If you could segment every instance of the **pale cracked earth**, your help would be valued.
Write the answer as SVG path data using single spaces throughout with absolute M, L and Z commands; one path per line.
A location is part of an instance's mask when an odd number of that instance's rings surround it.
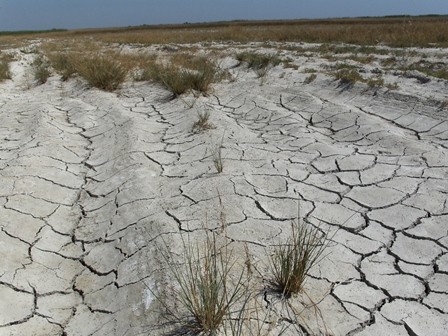
M 301 218 L 325 228 L 338 229 L 327 251 L 327 257 L 313 269 L 306 285 L 308 294 L 318 305 L 321 318 L 312 312 L 304 313 L 302 331 L 309 335 L 433 335 L 448 335 L 448 110 L 441 102 L 447 99 L 448 82 L 434 79 L 424 85 L 399 74 L 384 73 L 401 85 L 397 91 L 368 89 L 364 83 L 346 89 L 331 77 L 319 72 L 314 83 L 304 84 L 307 74 L 299 69 L 317 67 L 325 60 L 284 51 L 300 68 L 296 70 L 277 66 L 263 80 L 228 56 L 221 63 L 234 75 L 234 80 L 214 85 L 212 94 L 195 99 L 193 94 L 172 100 L 169 92 L 154 84 L 128 82 L 120 91 L 109 93 L 93 89 L 77 78 L 63 83 L 56 74 L 44 85 L 27 88 L 27 71 L 34 56 L 15 50 L 18 60 L 12 64 L 13 79 L 0 83 L 0 336 L 11 335 L 160 335 L 160 319 L 153 293 L 161 283 L 169 287 L 169 271 L 158 250 L 162 243 L 175 250 L 180 244 L 182 235 L 202 229 L 205 221 L 210 228 L 221 226 L 217 218 L 225 216 L 227 238 L 236 249 L 246 241 L 256 266 L 266 261 L 265 249 L 289 233 L 290 221 L 298 216 L 297 202 L 299 198 Z M 198 112 L 208 109 L 215 128 L 201 133 L 190 132 Z M 210 152 L 223 139 L 224 172 L 216 174 Z M 298 335 L 292 328 L 288 335 Z M 365 65 L 367 73 L 374 67 Z

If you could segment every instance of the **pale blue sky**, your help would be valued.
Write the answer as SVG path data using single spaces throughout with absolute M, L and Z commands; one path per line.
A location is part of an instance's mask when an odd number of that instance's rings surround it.
M 448 0 L 0 0 L 0 31 L 9 30 L 27 30 L 61 28 L 109 27 L 148 24 L 196 22 L 243 19 L 279 19 L 376 16 L 404 14 L 408 15 L 433 14 L 448 14 Z

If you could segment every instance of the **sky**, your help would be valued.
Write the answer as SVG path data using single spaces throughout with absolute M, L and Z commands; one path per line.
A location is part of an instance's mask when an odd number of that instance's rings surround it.
M 134 25 L 170 23 L 199 22 L 245 19 L 291 19 L 368 16 L 399 15 L 443 14 L 448 14 L 448 0 L 0 0 L 0 31 L 29 30 L 39 30 L 59 28 L 72 29 L 79 28 L 120 27 Z

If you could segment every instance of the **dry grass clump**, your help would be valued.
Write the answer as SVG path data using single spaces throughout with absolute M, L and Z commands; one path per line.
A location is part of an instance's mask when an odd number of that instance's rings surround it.
M 380 64 L 385 67 L 390 67 L 395 65 L 398 61 L 398 59 L 394 56 L 390 56 L 392 57 L 388 57 L 380 61 Z
M 434 63 L 423 60 L 418 62 L 417 62 L 410 65 L 407 70 L 416 70 L 429 76 L 435 77 L 441 79 L 448 80 L 448 68 L 447 64 L 442 62 L 438 62 Z
M 370 78 L 366 81 L 367 85 L 371 88 L 376 88 L 383 87 L 385 82 L 384 83 L 384 78 L 383 80 L 382 76 L 378 76 Z
M 11 76 L 9 63 L 14 60 L 14 56 L 10 54 L 6 53 L 1 53 L 0 56 L 0 81 L 11 79 Z
M 291 235 L 285 243 L 276 247 L 273 254 L 270 259 L 270 267 L 272 275 L 271 283 L 276 291 L 286 298 L 288 298 L 295 294 L 302 292 L 304 283 L 311 268 L 315 265 L 322 259 L 324 250 L 327 248 L 328 242 L 326 235 L 317 228 L 303 222 L 299 221 L 291 224 Z
M 448 109 L 448 99 L 443 101 L 440 103 L 440 108 L 443 109 Z
M 11 76 L 9 68 L 9 62 L 6 61 L 2 59 L 0 59 L 0 81 L 1 81 L 12 78 L 11 77 Z
M 204 243 L 194 243 L 189 240 L 183 240 L 182 251 L 183 263 L 174 265 L 171 269 L 173 278 L 176 284 L 174 295 L 172 299 L 176 306 L 184 310 L 183 312 L 176 312 L 171 303 L 162 301 L 163 305 L 174 320 L 180 326 L 177 332 L 187 335 L 215 335 L 222 326 L 225 319 L 229 316 L 240 299 L 248 293 L 246 268 L 237 269 L 237 265 L 232 251 L 226 244 L 220 245 L 215 234 L 206 231 Z M 168 253 L 165 258 L 169 260 Z
M 112 91 L 118 89 L 125 80 L 128 72 L 126 68 L 119 61 L 107 56 L 99 55 L 94 55 L 90 56 L 84 57 L 75 63 L 77 71 L 91 86 L 107 91 Z
M 197 91 L 205 94 L 210 92 L 211 84 L 225 78 L 225 74 L 218 66 L 216 62 L 204 56 L 196 56 L 188 54 L 180 54 L 173 57 L 166 63 L 159 63 L 155 62 L 142 72 L 141 79 L 146 80 L 152 80 L 163 85 L 176 96 L 178 96 L 189 91 Z
M 208 110 L 204 110 L 206 111 L 198 112 L 198 118 L 194 123 L 192 127 L 192 132 L 194 133 L 198 133 L 202 132 L 206 130 L 215 128 L 215 126 L 209 121 L 210 115 L 210 111 Z
M 248 68 L 253 69 L 259 77 L 264 77 L 267 73 L 270 68 L 277 65 L 281 63 L 280 59 L 277 55 L 273 54 L 265 54 L 254 52 L 243 52 L 236 55 L 236 59 L 240 62 L 247 63 Z
M 52 53 L 47 54 L 48 59 L 52 66 L 61 76 L 63 81 L 67 80 L 74 75 L 77 71 L 75 64 L 75 57 L 73 54 L 66 52 L 58 52 Z
M 34 60 L 31 65 L 32 66 L 33 76 L 35 81 L 37 85 L 40 85 L 46 83 L 51 74 L 49 62 L 41 55 L 38 55 Z
M 257 283 L 255 274 L 269 280 L 270 286 L 264 289 L 264 295 L 272 295 L 272 290 L 281 295 L 280 301 L 287 300 L 293 295 L 303 292 L 303 285 L 312 267 L 322 260 L 324 251 L 328 245 L 327 232 L 322 232 L 320 228 L 299 222 L 291 225 L 291 236 L 284 242 L 276 246 L 269 260 L 269 276 L 265 278 L 261 271 L 253 262 L 248 246 L 244 243 L 244 252 L 241 257 L 236 256 L 229 244 L 229 239 L 226 235 L 226 223 L 221 212 L 220 221 L 221 227 L 214 232 L 206 227 L 195 232 L 195 238 L 192 242 L 190 231 L 182 235 L 178 261 L 173 260 L 173 252 L 167 248 L 168 244 L 164 240 L 162 249 L 158 249 L 169 266 L 169 276 L 174 282 L 173 286 L 162 286 L 157 291 L 154 287 L 148 288 L 159 301 L 164 315 L 168 314 L 168 322 L 173 324 L 174 329 L 170 335 L 212 335 L 253 336 L 270 335 L 274 332 L 280 335 L 293 324 L 299 334 L 302 334 L 298 320 L 302 312 L 293 308 L 291 300 L 286 303 L 290 309 L 287 326 L 281 324 L 281 318 L 274 306 L 276 300 L 272 301 L 273 305 L 266 306 L 262 303 L 261 288 Z M 314 309 L 319 310 L 310 297 L 306 295 L 307 300 L 313 303 Z
M 216 143 L 213 143 L 210 148 L 211 155 L 214 166 L 218 174 L 222 173 L 224 168 L 224 160 L 222 155 L 222 151 L 224 139 L 224 133 L 220 141 Z
M 352 86 L 357 82 L 364 81 L 363 77 L 362 77 L 356 69 L 341 69 L 335 73 L 335 78 L 340 81 L 341 86 L 342 85 Z
M 375 58 L 373 55 L 371 55 L 361 56 L 357 55 L 354 55 L 349 58 L 359 63 L 365 64 L 369 64 L 376 59 Z
M 311 73 L 310 75 L 305 78 L 304 83 L 305 84 L 309 84 L 313 82 L 317 77 L 318 76 L 314 73 Z
M 397 82 L 393 82 L 395 83 L 388 83 L 384 86 L 388 89 L 391 90 L 395 90 L 399 89 L 399 86 Z

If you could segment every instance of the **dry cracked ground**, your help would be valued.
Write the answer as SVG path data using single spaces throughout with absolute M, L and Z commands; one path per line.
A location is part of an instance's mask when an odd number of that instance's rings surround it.
M 195 98 L 192 94 L 173 99 L 168 91 L 155 84 L 127 82 L 118 92 L 111 93 L 89 88 L 80 78 L 63 82 L 55 74 L 42 86 L 27 87 L 27 75 L 33 55 L 15 50 L 17 59 L 12 65 L 12 80 L 0 83 L 0 335 L 158 335 L 159 314 L 153 293 L 158 285 L 169 287 L 169 271 L 159 250 L 162 243 L 175 250 L 187 233 L 194 236 L 205 224 L 212 229 L 226 222 L 225 236 L 236 249 L 244 242 L 250 249 L 254 265 L 264 264 L 267 248 L 289 233 L 290 222 L 299 215 L 306 221 L 334 232 L 324 260 L 314 267 L 306 283 L 307 293 L 318 306 L 319 314 L 303 313 L 300 330 L 306 335 L 434 335 L 448 335 L 448 140 L 447 81 L 434 78 L 424 84 L 414 77 L 396 73 L 384 73 L 401 86 L 398 90 L 371 89 L 362 83 L 346 88 L 332 77 L 318 71 L 316 79 L 308 84 L 303 83 L 308 75 L 300 69 L 317 68 L 326 60 L 310 55 L 297 55 L 285 49 L 281 54 L 290 57 L 300 70 L 276 66 L 262 79 L 230 56 L 222 60 L 221 65 L 230 69 L 234 79 L 214 85 L 212 94 Z M 200 133 L 191 132 L 198 113 L 208 109 L 214 128 Z M 222 140 L 223 173 L 216 173 L 211 152 Z M 295 322 L 282 317 L 276 322 L 285 324 Z M 231 46 L 217 45 L 216 49 L 231 50 Z M 379 66 L 365 66 L 366 73 Z M 290 335 L 297 335 L 297 329 L 289 328 Z M 259 48 L 254 43 L 246 48 Z

